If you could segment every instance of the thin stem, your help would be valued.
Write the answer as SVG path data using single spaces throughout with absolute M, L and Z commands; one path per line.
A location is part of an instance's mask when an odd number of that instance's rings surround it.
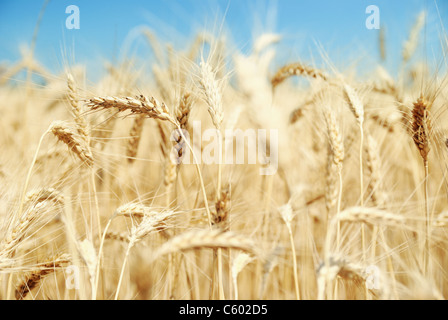
M 201 171 L 199 164 L 199 163 L 193 150 L 190 144 L 183 133 L 181 128 L 178 123 L 174 123 L 179 130 L 179 132 L 182 138 L 186 143 L 189 149 L 193 156 L 194 162 L 195 163 L 200 182 L 202 192 L 204 201 L 205 208 L 207 213 L 209 225 L 210 229 L 212 227 L 212 223 L 210 210 L 207 198 L 207 196 L 205 188 Z
M 30 167 L 28 171 L 21 197 L 20 202 L 18 214 L 19 218 L 22 214 L 23 210 L 23 206 L 25 197 L 29 183 L 32 171 L 36 161 L 42 143 L 44 138 L 49 131 L 50 130 L 46 130 L 40 139 L 35 153 Z
M 106 226 L 105 227 L 100 243 L 99 251 L 98 256 L 98 260 L 96 274 L 96 281 L 95 288 L 94 292 L 95 294 L 92 295 L 95 300 L 96 298 L 96 292 L 97 293 L 99 277 L 100 267 L 102 257 L 103 247 L 106 235 L 111 223 L 115 216 L 115 213 L 109 220 Z
M 234 293 L 234 300 L 238 300 L 238 292 L 237 277 L 233 277 L 233 281 Z
M 123 278 L 124 272 L 129 254 L 133 244 L 131 241 L 128 246 L 123 264 L 121 269 L 119 281 L 117 287 L 117 289 L 114 300 L 118 300 L 118 298 L 122 282 Z
M 218 288 L 219 300 L 224 300 L 225 298 L 223 286 L 223 272 L 222 268 L 223 264 L 222 259 L 222 249 L 220 248 L 217 249 L 218 276 Z
M 339 190 L 337 208 L 337 216 L 339 216 L 341 210 L 342 190 L 342 166 L 340 163 L 338 166 L 339 186 Z M 338 218 L 337 225 L 337 252 L 339 252 L 340 248 L 340 222 Z M 338 280 L 336 277 L 336 281 L 334 291 L 334 296 L 336 300 L 338 296 Z
M 221 133 L 219 129 L 217 129 L 218 135 L 218 148 L 219 152 L 218 173 L 218 177 L 216 197 L 217 201 L 221 196 L 221 191 L 222 169 L 222 137 Z M 218 248 L 217 254 L 218 262 L 218 292 L 220 301 L 225 299 L 223 285 L 223 278 L 222 263 L 223 265 L 222 258 L 222 249 Z
M 363 182 L 363 146 L 364 134 L 363 129 L 362 122 L 359 123 L 360 129 L 360 147 L 359 152 L 360 174 L 360 205 L 362 208 L 364 203 L 363 194 L 363 189 L 364 191 Z M 365 225 L 365 224 L 363 222 L 361 225 L 361 234 L 362 256 L 365 264 L 367 260 L 366 247 Z M 366 298 L 367 297 L 369 297 L 369 293 L 367 287 L 365 287 Z
M 217 199 L 219 199 L 221 191 L 222 172 L 222 136 L 220 130 L 217 129 L 218 135 L 219 160 L 218 165 L 218 177 L 217 190 L 216 195 Z
M 395 273 L 392 260 L 390 255 L 388 253 L 387 258 L 387 263 L 389 271 L 391 275 L 392 283 L 392 288 L 394 296 L 394 298 L 398 300 L 399 298 L 399 296 L 397 290 L 396 280 Z M 390 249 L 387 245 L 384 233 L 383 228 L 380 228 L 380 233 L 381 241 L 382 241 L 384 245 L 386 250 L 384 251 L 390 251 Z
M 96 211 L 97 218 L 98 232 L 99 240 L 101 243 L 102 238 L 101 223 L 100 217 L 99 204 L 98 200 L 96 187 L 95 180 L 95 175 L 93 167 L 91 169 L 91 181 L 94 194 L 94 198 Z
M 49 131 L 50 130 L 46 130 L 40 139 L 36 150 L 30 167 L 28 171 L 23 190 L 21 195 L 18 213 L 15 217 L 20 218 L 22 215 L 24 202 L 30 179 L 33 168 L 37 159 L 38 154 L 42 143 L 44 138 Z M 6 298 L 9 301 L 11 297 L 12 279 L 11 275 L 9 275 Z
M 340 213 L 341 208 L 342 192 L 342 166 L 340 165 L 338 166 L 339 186 L 339 190 L 337 206 L 337 217 Z M 340 222 L 338 219 L 337 226 L 337 251 L 339 251 L 340 247 Z
M 360 146 L 359 153 L 360 173 L 360 204 L 362 208 L 364 202 L 363 197 L 363 189 L 364 191 L 363 182 L 363 145 L 364 135 L 362 123 L 359 124 L 360 128 Z
M 425 261 L 423 270 L 423 274 L 426 275 L 426 272 L 428 267 L 429 261 L 430 239 L 430 218 L 428 196 L 428 180 L 429 174 L 428 161 L 424 159 L 425 175 L 424 181 L 425 195 L 425 213 L 426 227 L 425 256 Z
M 298 273 L 297 260 L 294 240 L 292 231 L 291 226 L 287 222 L 287 227 L 289 235 L 291 246 L 293 262 L 293 267 L 294 271 L 293 273 L 294 277 L 294 281 L 296 298 L 298 300 L 300 300 L 300 294 L 298 277 Z

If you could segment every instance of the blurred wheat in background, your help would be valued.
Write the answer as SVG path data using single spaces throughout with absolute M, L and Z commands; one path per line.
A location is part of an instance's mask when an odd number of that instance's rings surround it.
M 17 63 L 1 66 L 0 75 L 0 202 L 0 299 L 443 299 L 448 297 L 448 207 L 447 160 L 448 132 L 446 115 L 448 90 L 445 59 L 438 60 L 434 69 L 427 59 L 412 59 L 424 42 L 425 13 L 418 14 L 402 49 L 401 65 L 396 73 L 387 70 L 379 61 L 375 71 L 363 77 L 355 77 L 356 70 L 339 68 L 321 51 L 324 63 L 317 65 L 296 55 L 295 60 L 278 62 L 274 57 L 282 35 L 267 32 L 255 38 L 249 53 L 230 50 L 224 35 L 201 31 L 182 51 L 159 40 L 152 29 L 142 28 L 139 35 L 149 43 L 154 59 L 150 68 L 141 69 L 131 57 L 119 62 L 107 62 L 105 75 L 95 82 L 88 81 L 83 64 L 67 64 L 59 75 L 43 67 L 33 54 L 36 37 Z M 274 129 L 278 131 L 278 142 L 265 137 L 266 146 L 278 145 L 278 169 L 271 175 L 259 175 L 266 162 L 230 164 L 181 163 L 172 160 L 195 149 L 206 152 L 209 145 L 193 140 L 193 121 L 201 122 L 201 130 L 215 128 L 219 158 L 226 144 L 225 130 Z M 383 28 L 379 34 L 378 53 L 385 60 L 388 34 Z M 443 58 L 448 52 L 447 34 L 440 35 Z M 247 151 L 247 144 L 236 146 Z

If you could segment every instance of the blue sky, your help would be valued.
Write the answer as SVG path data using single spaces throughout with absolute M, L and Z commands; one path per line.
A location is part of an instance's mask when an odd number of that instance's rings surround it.
M 61 71 L 66 64 L 80 63 L 90 65 L 96 73 L 104 60 L 115 61 L 127 55 L 135 55 L 150 63 L 153 58 L 149 47 L 137 31 L 143 26 L 148 26 L 155 31 L 160 40 L 168 42 L 178 49 L 185 49 L 197 31 L 206 29 L 215 33 L 224 32 L 230 41 L 232 50 L 249 52 L 253 37 L 264 31 L 280 33 L 284 38 L 279 46 L 279 62 L 303 61 L 321 63 L 317 43 L 328 53 L 331 60 L 339 68 L 347 67 L 361 60 L 372 64 L 379 63 L 378 42 L 378 30 L 368 30 L 365 26 L 366 17 L 365 8 L 372 3 L 380 8 L 381 28 L 385 28 L 388 59 L 384 65 L 392 69 L 400 63 L 401 48 L 418 13 L 422 10 L 427 10 L 427 23 L 424 33 L 425 46 L 417 53 L 426 58 L 440 62 L 442 54 L 440 47 L 440 35 L 442 23 L 448 23 L 448 0 L 342 0 L 338 1 L 326 0 L 305 1 L 297 0 L 185 0 L 181 1 L 167 0 L 148 1 L 138 0 L 93 0 L 51 0 L 46 9 L 39 32 L 36 45 L 36 58 L 52 71 Z M 0 0 L 0 61 L 14 62 L 20 58 L 20 45 L 29 45 L 44 0 Z M 73 4 L 80 8 L 80 30 L 68 30 L 65 26 L 66 17 L 65 8 Z

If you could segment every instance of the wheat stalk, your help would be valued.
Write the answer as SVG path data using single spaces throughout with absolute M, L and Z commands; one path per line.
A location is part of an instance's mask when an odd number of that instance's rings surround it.
M 167 219 L 171 218 L 176 213 L 173 211 L 165 211 L 155 215 L 145 215 L 139 225 L 132 227 L 130 234 L 128 238 L 129 243 L 127 248 L 124 261 L 122 266 L 115 296 L 115 300 L 117 300 L 119 295 L 126 265 L 130 252 L 133 246 L 144 238 L 164 228 Z
M 77 125 L 77 130 L 82 139 L 84 140 L 86 145 L 89 145 L 89 129 L 86 120 L 82 114 L 83 113 L 80 105 L 76 86 L 75 81 L 72 75 L 68 73 L 67 77 L 68 93 L 68 97 L 73 115 L 75 122 Z
M 90 280 L 92 291 L 92 300 L 96 299 L 96 270 L 99 263 L 99 260 L 92 242 L 87 239 L 81 240 L 83 241 L 78 241 L 77 246 L 78 244 L 78 249 L 87 267 L 88 272 Z
M 328 176 L 327 185 L 327 191 L 331 193 L 327 195 L 327 201 L 329 201 L 329 205 L 327 205 L 327 213 L 331 207 L 331 203 L 334 203 L 335 196 L 336 190 L 335 192 L 333 173 L 334 171 L 333 166 L 337 167 L 337 173 L 339 180 L 339 190 L 337 200 L 337 214 L 339 214 L 341 209 L 342 189 L 342 166 L 344 158 L 344 147 L 341 134 L 334 114 L 329 107 L 324 108 L 324 116 L 328 134 L 331 153 L 329 153 L 329 162 L 327 165 Z M 338 223 L 337 240 L 338 248 L 340 243 L 340 227 Z
M 300 300 L 300 293 L 298 276 L 297 259 L 296 251 L 295 246 L 292 228 L 291 224 L 294 217 L 293 210 L 290 202 L 289 202 L 281 207 L 280 207 L 279 211 L 282 218 L 287 228 L 289 234 L 293 261 L 294 281 L 296 297 L 297 300 Z
M 186 143 L 191 152 L 192 152 L 200 182 L 206 210 L 210 225 L 211 227 L 211 215 L 208 204 L 207 195 L 200 167 L 194 151 L 182 132 L 179 124 L 176 119 L 171 116 L 167 107 L 164 102 L 160 103 L 154 97 L 145 97 L 141 95 L 136 98 L 127 97 L 123 98 L 115 97 L 95 97 L 88 100 L 87 104 L 92 110 L 116 108 L 119 112 L 128 111 L 134 114 L 143 114 L 149 117 L 163 121 L 168 121 L 175 125 L 179 129 L 179 133 Z
M 364 131 L 363 127 L 364 119 L 364 105 L 357 93 L 352 87 L 342 80 L 344 95 L 346 101 L 356 120 L 359 127 L 360 135 L 359 160 L 360 174 L 359 172 L 360 180 L 360 205 L 363 206 L 364 204 L 364 195 L 363 172 L 363 153 Z M 366 243 L 364 225 L 361 225 L 361 243 L 363 254 L 363 258 L 366 262 Z
M 432 128 L 429 113 L 431 106 L 431 104 L 421 95 L 413 105 L 411 124 L 411 131 L 413 140 L 422 158 L 425 172 L 424 179 L 425 207 L 426 235 L 426 249 L 424 254 L 425 258 L 425 268 L 429 258 L 430 240 L 430 229 L 431 219 L 429 211 L 428 192 L 429 167 L 428 160 L 428 155 L 430 151 L 430 135 Z
M 208 106 L 208 111 L 218 134 L 218 150 L 219 154 L 217 187 L 216 190 L 216 198 L 220 197 L 221 190 L 222 168 L 222 135 L 220 131 L 224 116 L 222 101 L 222 85 L 216 80 L 216 74 L 212 69 L 210 64 L 205 62 L 202 60 L 200 64 L 201 70 L 201 74 L 199 82 L 205 100 Z M 222 273 L 222 253 L 219 248 L 217 253 L 218 257 L 218 290 L 220 299 L 224 299 Z
M 419 35 L 425 23 L 426 14 L 423 10 L 418 16 L 410 32 L 408 40 L 404 43 L 403 48 L 402 54 L 403 58 L 403 62 L 405 63 L 411 58 L 415 51 L 418 45 L 419 39 Z

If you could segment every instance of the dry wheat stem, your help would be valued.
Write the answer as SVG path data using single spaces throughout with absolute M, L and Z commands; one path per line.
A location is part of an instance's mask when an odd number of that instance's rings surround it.
M 211 226 L 211 215 L 209 207 L 205 188 L 201 170 L 199 164 L 199 162 L 193 149 L 183 133 L 179 124 L 176 119 L 171 116 L 167 107 L 163 102 L 159 103 L 155 98 L 151 97 L 148 98 L 141 95 L 136 98 L 127 97 L 123 98 L 115 97 L 95 97 L 88 100 L 87 105 L 93 110 L 100 109 L 100 108 L 104 109 L 117 108 L 119 112 L 128 111 L 135 114 L 144 114 L 151 118 L 158 119 L 164 121 L 169 121 L 177 127 L 182 138 L 186 143 L 193 156 L 194 161 L 199 178 L 200 183 L 204 200 L 205 207 L 209 221 L 210 228 Z
M 418 45 L 420 32 L 423 27 L 425 23 L 426 14 L 423 10 L 419 15 L 416 20 L 415 23 L 410 32 L 408 40 L 404 43 L 403 48 L 402 57 L 403 55 L 403 62 L 405 63 L 411 58 L 415 51 Z
M 75 121 L 77 125 L 77 130 L 82 139 L 85 141 L 86 145 L 89 145 L 89 129 L 86 121 L 82 114 L 82 111 L 80 106 L 77 92 L 77 88 L 73 77 L 70 73 L 67 76 L 68 93 L 68 97 L 73 115 Z
M 426 273 L 426 268 L 429 261 L 430 239 L 430 225 L 431 223 L 430 218 L 428 196 L 428 181 L 429 177 L 428 170 L 428 155 L 430 151 L 430 135 L 432 128 L 429 113 L 431 106 L 431 104 L 421 95 L 413 105 L 412 114 L 411 131 L 414 142 L 419 151 L 423 161 L 424 171 L 424 186 L 425 208 L 426 231 L 424 257 L 424 261 L 423 265 L 424 273 Z
M 221 194 L 222 166 L 222 138 L 221 127 L 224 117 L 222 97 L 222 85 L 216 78 L 216 74 L 212 69 L 210 63 L 206 62 L 202 59 L 200 65 L 200 75 L 199 84 L 205 101 L 208 106 L 208 111 L 212 121 L 217 131 L 218 137 L 218 150 L 219 154 L 218 167 L 218 175 L 216 193 L 217 200 Z M 222 266 L 222 252 L 220 247 L 217 251 L 218 267 L 218 292 L 220 301 L 224 299 Z M 215 259 L 215 254 L 213 259 Z
M 129 243 L 126 252 L 124 260 L 122 266 L 115 296 L 115 300 L 117 300 L 120 292 L 122 282 L 127 261 L 131 250 L 134 245 L 145 237 L 164 228 L 165 222 L 176 213 L 172 211 L 166 211 L 158 214 L 152 215 L 145 215 L 141 222 L 138 226 L 133 226 L 130 233 L 129 238 Z
M 95 249 L 93 243 L 87 238 L 77 243 L 79 252 L 85 263 L 87 267 L 91 287 L 92 291 L 91 298 L 92 300 L 96 300 L 97 294 L 97 287 L 96 272 L 99 262 L 98 256 Z
M 364 106 L 362 101 L 354 89 L 349 85 L 342 80 L 344 92 L 345 99 L 357 122 L 359 127 L 360 133 L 359 161 L 360 171 L 360 205 L 363 206 L 364 204 L 364 200 L 363 169 L 363 153 L 364 131 L 363 127 L 364 119 Z M 361 226 L 361 243 L 363 254 L 363 259 L 365 263 L 367 258 L 366 253 L 366 247 L 365 228 L 363 223 Z M 367 295 L 367 289 L 366 292 Z
M 14 219 L 21 218 L 23 212 L 23 208 L 28 187 L 31 176 L 32 171 L 37 159 L 38 154 L 44 138 L 45 138 L 46 134 L 50 132 L 51 125 L 50 128 L 45 132 L 41 136 L 37 147 L 32 161 L 26 177 L 22 193 L 20 199 L 19 207 L 18 212 Z
M 293 269 L 294 283 L 296 298 L 298 300 L 300 300 L 300 294 L 298 274 L 297 259 L 295 245 L 292 228 L 291 223 L 294 217 L 292 207 L 290 202 L 287 203 L 280 208 L 280 213 L 283 220 L 284 221 L 288 231 L 290 242 L 292 254 L 293 264 Z
M 102 258 L 104 243 L 106 238 L 109 233 L 108 231 L 112 222 L 115 218 L 120 216 L 127 217 L 132 217 L 143 218 L 148 215 L 159 216 L 159 212 L 152 210 L 152 208 L 141 204 L 135 203 L 127 203 L 117 208 L 114 213 L 109 219 L 104 229 L 100 243 L 98 255 L 98 261 L 96 273 L 96 282 L 95 287 L 98 288 L 98 284 L 100 268 Z M 127 242 L 131 241 L 130 240 L 128 235 Z M 162 217 L 164 216 L 162 213 Z
M 329 107 L 326 108 L 324 108 L 324 116 L 327 128 L 329 138 L 329 142 L 331 153 L 331 158 L 329 154 L 329 158 L 333 161 L 327 164 L 327 169 L 333 171 L 333 167 L 336 167 L 338 175 L 339 181 L 339 189 L 337 199 L 337 215 L 339 214 L 341 209 L 342 195 L 342 166 L 344 158 L 344 146 L 342 140 L 342 136 L 335 118 L 334 114 Z M 338 222 L 337 241 L 337 247 L 339 251 L 340 237 L 340 226 Z M 334 198 L 334 195 L 330 194 L 329 199 Z M 331 191 L 331 187 L 335 189 L 333 184 L 333 186 L 327 186 Z M 330 183 L 334 182 L 332 181 L 326 180 Z M 332 173 L 330 171 L 329 177 Z

